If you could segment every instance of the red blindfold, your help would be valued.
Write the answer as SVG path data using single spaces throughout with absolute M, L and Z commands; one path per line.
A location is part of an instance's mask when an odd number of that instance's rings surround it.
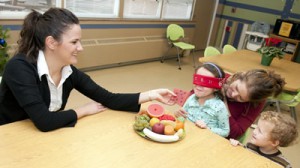
M 221 89 L 223 84 L 225 80 L 225 78 L 218 78 L 206 76 L 201 75 L 197 74 L 194 74 L 193 83 L 193 84 L 201 86 L 210 88 Z

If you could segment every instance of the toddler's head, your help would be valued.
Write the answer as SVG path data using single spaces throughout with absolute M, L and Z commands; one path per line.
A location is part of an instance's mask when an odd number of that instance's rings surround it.
M 262 112 L 258 122 L 258 126 L 257 127 L 253 132 L 252 138 L 251 138 L 250 142 L 258 146 L 261 146 L 272 145 L 275 147 L 279 146 L 282 147 L 286 147 L 290 145 L 298 136 L 298 132 L 296 127 L 296 123 L 294 119 L 288 115 L 277 112 L 269 111 L 265 111 L 267 112 Z

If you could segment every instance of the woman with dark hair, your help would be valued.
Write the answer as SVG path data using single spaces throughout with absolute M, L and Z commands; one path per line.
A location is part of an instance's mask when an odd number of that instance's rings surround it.
M 98 113 L 108 108 L 116 110 L 129 111 L 136 112 L 140 110 L 140 104 L 147 101 L 156 100 L 169 105 L 174 104 L 171 97 L 176 95 L 167 89 L 158 89 L 140 93 L 124 94 L 111 93 L 94 82 L 89 76 L 82 72 L 72 65 L 77 63 L 77 54 L 83 50 L 80 42 L 81 38 L 81 30 L 78 18 L 71 12 L 66 9 L 56 8 L 51 8 L 43 14 L 33 11 L 25 18 L 18 43 L 19 47 L 17 53 L 7 64 L 3 76 L 0 88 L 0 125 L 17 121 L 29 118 L 40 131 L 49 131 L 64 127 L 74 126 L 79 118 Z M 64 110 L 66 104 L 72 88 L 77 90 L 94 101 L 74 109 Z

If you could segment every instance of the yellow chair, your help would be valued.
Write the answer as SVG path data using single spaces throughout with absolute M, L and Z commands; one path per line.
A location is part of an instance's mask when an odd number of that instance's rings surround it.
M 213 56 L 221 54 L 221 53 L 217 48 L 210 46 L 209 46 L 205 48 L 204 53 L 204 57 L 211 56 Z
M 193 55 L 193 60 L 194 66 L 195 68 L 195 60 L 193 50 L 194 52 L 195 47 L 194 45 L 187 43 L 183 42 L 184 34 L 184 29 L 180 26 L 176 24 L 170 24 L 167 28 L 167 36 L 168 42 L 170 46 L 167 52 L 167 54 L 162 57 L 161 62 L 162 64 L 164 61 L 165 57 L 168 53 L 171 48 L 175 47 L 177 50 L 177 59 L 179 68 L 181 71 L 181 66 L 180 57 L 183 53 L 185 50 L 190 50 L 192 55 Z M 182 53 L 180 54 L 179 54 L 181 50 Z
M 298 91 L 298 93 L 296 95 L 284 92 L 283 92 L 276 97 L 277 98 L 272 97 L 268 98 L 267 104 L 274 103 L 276 104 L 277 110 L 278 112 L 282 111 L 280 109 L 280 104 L 283 104 L 289 107 L 291 115 L 295 120 L 296 121 L 297 121 L 296 106 L 299 104 L 300 100 L 300 91 Z
M 233 46 L 229 44 L 225 44 L 227 45 L 224 45 L 223 49 L 223 53 L 231 53 L 237 51 L 237 49 Z

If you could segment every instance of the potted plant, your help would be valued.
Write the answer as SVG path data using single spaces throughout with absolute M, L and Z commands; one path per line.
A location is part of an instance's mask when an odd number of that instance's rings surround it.
M 9 30 L 10 29 L 4 29 L 2 25 L 0 25 L 0 80 L 1 82 L 1 77 L 3 73 L 5 65 L 7 62 L 9 58 L 8 52 L 8 48 L 9 48 L 7 43 L 6 40 L 9 36 L 8 34 Z
M 257 50 L 259 54 L 260 53 L 262 55 L 261 64 L 266 66 L 270 66 L 271 63 L 274 58 L 276 57 L 280 59 L 282 59 L 284 56 L 283 48 L 278 47 L 276 46 L 272 46 L 271 42 L 270 44 L 269 42 L 267 45 L 262 47 Z

